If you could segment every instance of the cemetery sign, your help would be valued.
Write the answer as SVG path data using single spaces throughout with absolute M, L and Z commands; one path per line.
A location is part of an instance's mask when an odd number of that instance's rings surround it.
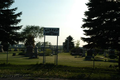
M 43 35 L 55 36 L 59 36 L 59 28 L 44 28 L 43 33 L 45 34 Z
M 44 27 L 43 29 L 44 41 L 44 47 L 43 54 L 44 52 L 43 57 L 43 65 L 45 62 L 45 36 L 57 36 L 57 42 L 56 55 L 56 66 L 58 63 L 58 40 L 59 32 L 59 28 L 50 28 L 46 27 L 48 28 Z

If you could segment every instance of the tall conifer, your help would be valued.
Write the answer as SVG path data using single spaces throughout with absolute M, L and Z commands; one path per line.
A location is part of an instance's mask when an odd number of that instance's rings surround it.
M 118 0 L 88 0 L 90 1 L 86 4 L 88 7 L 88 11 L 85 12 L 85 14 L 86 18 L 83 19 L 84 23 L 82 26 L 82 28 L 84 28 L 85 35 L 90 37 L 85 38 L 84 36 L 83 38 L 81 39 L 89 44 L 85 45 L 84 46 L 84 47 L 89 48 L 99 47 L 104 49 L 108 49 L 108 48 L 112 49 L 116 49 L 120 51 L 120 23 L 120 1 Z M 120 63 L 120 58 L 119 59 L 119 65 Z M 120 52 L 119 55 L 120 56 Z M 119 66 L 120 68 L 120 65 Z
M 14 0 L 0 0 L 0 41 L 3 45 L 8 44 L 13 44 L 17 43 L 20 39 L 19 37 L 21 35 L 16 31 L 20 29 L 21 29 L 22 26 L 17 26 L 17 24 L 22 20 L 17 18 L 22 14 L 22 12 L 16 13 L 14 12 L 18 9 L 16 8 L 10 9 L 10 7 L 14 2 Z

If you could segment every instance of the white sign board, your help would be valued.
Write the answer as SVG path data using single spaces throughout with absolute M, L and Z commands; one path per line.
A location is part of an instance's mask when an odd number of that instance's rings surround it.
M 44 33 L 43 31 L 44 35 L 56 36 L 59 36 L 59 28 L 44 28 Z

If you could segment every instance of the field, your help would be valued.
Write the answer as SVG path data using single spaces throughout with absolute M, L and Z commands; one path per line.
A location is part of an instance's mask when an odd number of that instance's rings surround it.
M 55 55 L 51 56 L 46 56 L 46 63 L 45 65 L 41 64 L 43 63 L 43 57 L 39 55 L 37 59 L 29 59 L 29 57 L 25 57 L 21 55 L 17 55 L 20 53 L 19 51 L 15 52 L 13 51 L 9 51 L 11 52 L 8 52 L 8 64 L 7 61 L 7 52 L 1 53 L 0 54 L 0 80 L 2 79 L 6 79 L 11 77 L 20 78 L 27 78 L 27 79 L 28 80 L 28 78 L 33 80 L 40 80 L 37 78 L 47 78 L 47 80 L 51 79 L 52 78 L 69 79 L 83 79 L 100 80 L 111 80 L 115 79 L 118 80 L 120 79 L 119 75 L 118 68 L 114 67 L 114 66 L 119 64 L 115 62 L 104 62 L 104 60 L 102 61 L 95 61 L 95 66 L 93 69 L 93 61 L 87 61 L 86 62 L 85 57 L 81 57 L 77 56 L 78 57 L 72 56 L 68 53 L 59 53 L 58 58 L 58 66 L 54 65 L 55 61 Z M 16 53 L 16 56 L 12 56 L 14 52 L 15 53 Z M 102 55 L 97 55 L 100 56 Z

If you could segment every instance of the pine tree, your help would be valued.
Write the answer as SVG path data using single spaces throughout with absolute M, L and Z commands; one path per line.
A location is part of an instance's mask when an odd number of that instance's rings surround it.
M 70 52 L 68 51 L 72 49 L 73 47 L 74 49 L 74 45 L 73 38 L 71 36 L 68 36 L 63 44 L 63 47 L 64 51 Z
M 99 47 L 105 49 L 106 47 L 106 49 L 110 48 L 112 49 L 116 49 L 120 51 L 119 47 L 120 45 L 120 1 L 116 0 L 89 0 L 89 3 L 85 4 L 88 6 L 88 11 L 85 12 L 85 14 L 86 18 L 83 19 L 84 23 L 82 26 L 82 28 L 84 28 L 85 35 L 90 37 L 85 38 L 84 36 L 83 38 L 81 39 L 89 44 L 85 45 L 84 46 L 84 47 L 89 48 Z M 120 58 L 119 59 L 119 68 L 120 66 Z M 119 55 L 120 56 L 120 52 Z
M 16 14 L 15 15 L 15 10 L 16 12 L 17 8 L 10 9 L 10 6 L 15 2 L 12 0 L 0 0 L 0 41 L 3 46 L 5 46 L 5 44 L 6 44 L 8 48 L 8 44 L 13 44 L 17 43 L 20 39 L 19 35 L 20 37 L 20 34 L 16 31 L 20 29 L 21 29 L 22 26 L 17 26 L 17 24 L 22 20 L 17 18 L 23 13 L 21 12 L 20 12 Z

